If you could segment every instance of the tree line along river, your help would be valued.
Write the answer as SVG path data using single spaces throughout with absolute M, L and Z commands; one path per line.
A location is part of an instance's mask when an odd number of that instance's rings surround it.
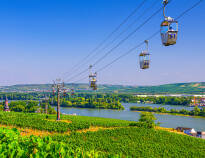
M 168 110 L 173 109 L 181 110 L 179 109 L 193 110 L 193 107 L 179 106 L 166 105 L 162 106 L 162 105 L 150 104 L 146 104 L 126 103 L 122 103 L 122 104 L 125 108 L 125 110 L 120 110 L 100 109 L 95 109 L 75 108 L 71 108 L 61 107 L 61 112 L 65 114 L 71 114 L 76 113 L 77 115 L 84 116 L 98 117 L 111 118 L 119 119 L 124 120 L 137 121 L 140 117 L 140 113 L 138 112 L 133 112 L 129 110 L 131 106 L 142 106 L 159 107 L 163 107 Z M 155 114 L 157 121 L 155 122 L 160 122 L 160 126 L 170 128 L 175 128 L 180 126 L 184 127 L 188 127 L 196 129 L 198 131 L 205 131 L 205 118 L 190 117 L 184 116 L 171 115 L 163 114 Z
M 154 108 L 155 107 L 164 107 L 166 110 L 175 109 L 179 110 L 184 109 L 189 110 L 193 110 L 193 107 L 184 106 L 168 105 L 147 104 L 127 103 L 122 103 L 125 109 L 124 110 L 120 110 L 100 109 L 78 108 L 73 108 L 61 107 L 61 113 L 66 114 L 71 114 L 76 113 L 77 115 L 84 116 L 98 117 L 111 118 L 125 120 L 133 121 L 137 121 L 140 117 L 140 113 L 136 112 L 130 111 L 130 107 L 133 106 L 138 106 L 140 107 L 145 106 L 143 107 L 149 106 Z M 163 114 L 155 114 L 156 118 L 157 118 L 156 122 L 160 122 L 160 126 L 170 128 L 175 128 L 180 126 L 184 127 L 188 127 L 196 129 L 198 131 L 205 131 L 205 118 L 193 117 L 182 116 Z

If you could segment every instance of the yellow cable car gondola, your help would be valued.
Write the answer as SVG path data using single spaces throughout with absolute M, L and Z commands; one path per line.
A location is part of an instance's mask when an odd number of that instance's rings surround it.
M 91 68 L 92 70 L 92 65 L 90 65 L 89 70 L 90 68 L 89 82 L 89 87 L 93 89 L 93 90 L 97 90 L 97 83 L 96 85 L 97 79 L 97 73 L 95 72 L 96 73 L 92 73 Z
M 162 43 L 164 46 L 168 46 L 176 44 L 178 33 L 178 22 L 173 19 L 173 18 L 165 16 L 165 8 L 168 3 L 168 0 L 163 0 L 164 10 L 163 9 L 164 20 L 161 24 L 161 28 L 160 30 Z
M 149 41 L 145 40 L 146 46 L 147 47 L 146 50 L 142 51 L 139 56 L 140 64 L 140 68 L 143 69 L 148 69 L 150 66 L 150 54 L 148 52 L 148 42 Z

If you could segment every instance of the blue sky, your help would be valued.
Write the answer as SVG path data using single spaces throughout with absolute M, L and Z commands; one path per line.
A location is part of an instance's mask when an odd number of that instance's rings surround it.
M 91 0 L 87 1 L 83 0 L 25 0 L 2 0 L 0 7 L 0 51 L 1 55 L 0 70 L 1 76 L 0 81 L 0 85 L 26 84 L 33 83 L 47 83 L 67 72 L 64 76 L 68 76 L 65 80 L 75 75 L 70 71 L 71 67 L 80 61 L 93 49 L 131 13 L 143 0 Z M 160 34 L 150 41 L 149 49 L 151 54 L 151 69 L 144 71 L 139 69 L 138 55 L 144 48 L 143 46 L 115 63 L 106 69 L 98 73 L 98 79 L 99 83 L 138 85 L 154 85 L 180 82 L 205 81 L 205 61 L 205 48 L 204 39 L 205 31 L 204 27 L 205 23 L 205 6 L 203 1 L 201 4 L 179 20 L 179 37 L 176 45 L 168 47 L 161 46 Z M 96 66 L 96 70 L 100 68 L 144 40 L 158 30 L 163 17 L 161 12 L 154 17 L 148 23 L 125 42 L 111 54 Z M 137 23 L 124 34 L 112 45 L 103 51 L 101 51 L 93 58 L 89 58 L 88 61 L 79 71 L 85 69 L 113 47 L 130 32 L 140 25 L 143 22 L 161 6 L 161 1 L 152 6 L 148 11 L 147 9 L 155 0 L 147 0 L 144 5 L 113 37 L 117 35 L 131 23 L 137 19 Z M 194 4 L 197 0 L 188 1 L 186 0 L 173 0 L 171 4 L 167 7 L 166 14 L 170 16 L 175 17 Z M 146 10 L 148 12 L 141 17 L 138 16 Z M 73 80 L 74 81 L 85 76 L 85 74 Z M 80 81 L 86 83 L 88 79 Z

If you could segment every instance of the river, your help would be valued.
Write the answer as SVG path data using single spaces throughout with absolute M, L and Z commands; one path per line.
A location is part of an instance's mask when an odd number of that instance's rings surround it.
M 138 112 L 134 112 L 129 110 L 131 106 L 144 106 L 159 107 L 163 107 L 168 110 L 172 109 L 176 109 L 178 110 L 183 109 L 192 110 L 193 108 L 194 107 L 181 106 L 167 105 L 147 104 L 127 103 L 122 103 L 122 104 L 125 108 L 125 110 L 119 110 L 99 109 L 95 109 L 75 108 L 69 108 L 61 107 L 61 112 L 67 114 L 71 114 L 76 113 L 77 115 L 84 116 L 100 117 L 109 118 L 119 119 L 124 120 L 137 121 L 140 117 L 140 113 Z M 161 127 L 174 128 L 181 126 L 184 127 L 188 127 L 196 129 L 198 131 L 205 131 L 205 118 L 200 118 L 181 116 L 171 115 L 159 114 L 155 114 L 156 118 L 157 118 L 156 122 L 159 122 Z
M 66 114 L 70 114 L 75 113 L 78 115 L 83 116 L 102 117 L 107 118 L 112 118 L 124 120 L 137 121 L 140 117 L 140 113 L 131 111 L 128 109 L 132 106 L 143 106 L 160 107 L 164 107 L 169 110 L 170 109 L 185 109 L 190 110 L 194 109 L 192 107 L 174 106 L 169 105 L 161 106 L 163 105 L 146 104 L 126 103 L 122 103 L 122 104 L 125 108 L 125 110 L 120 110 L 98 109 L 94 109 L 74 108 L 69 108 L 61 107 L 61 112 Z M 193 128 L 198 131 L 205 131 L 205 118 L 200 118 L 181 116 L 171 115 L 167 115 L 155 114 L 156 118 L 157 118 L 156 122 L 160 122 L 160 127 L 175 128 L 180 126 L 184 127 L 188 127 Z

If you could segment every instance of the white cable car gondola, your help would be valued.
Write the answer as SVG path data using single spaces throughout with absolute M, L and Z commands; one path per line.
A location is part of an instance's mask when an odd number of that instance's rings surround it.
M 160 28 L 161 36 L 162 43 L 164 46 L 168 46 L 176 44 L 178 32 L 178 22 L 174 20 L 174 19 L 170 17 L 166 17 L 165 14 L 165 8 L 168 3 L 168 0 L 163 0 L 164 8 L 163 12 L 165 20 L 164 18 L 164 20 L 161 24 L 161 30 Z
M 140 64 L 140 68 L 143 69 L 148 69 L 150 65 L 150 54 L 148 52 L 148 42 L 149 41 L 145 40 L 146 46 L 147 47 L 146 50 L 142 51 L 139 56 Z
M 93 90 L 97 90 L 97 83 L 96 85 L 97 79 L 97 73 L 95 72 L 96 73 L 92 73 L 91 68 L 92 70 L 92 65 L 90 65 L 89 70 L 90 68 L 89 82 L 90 89 L 91 87 Z

